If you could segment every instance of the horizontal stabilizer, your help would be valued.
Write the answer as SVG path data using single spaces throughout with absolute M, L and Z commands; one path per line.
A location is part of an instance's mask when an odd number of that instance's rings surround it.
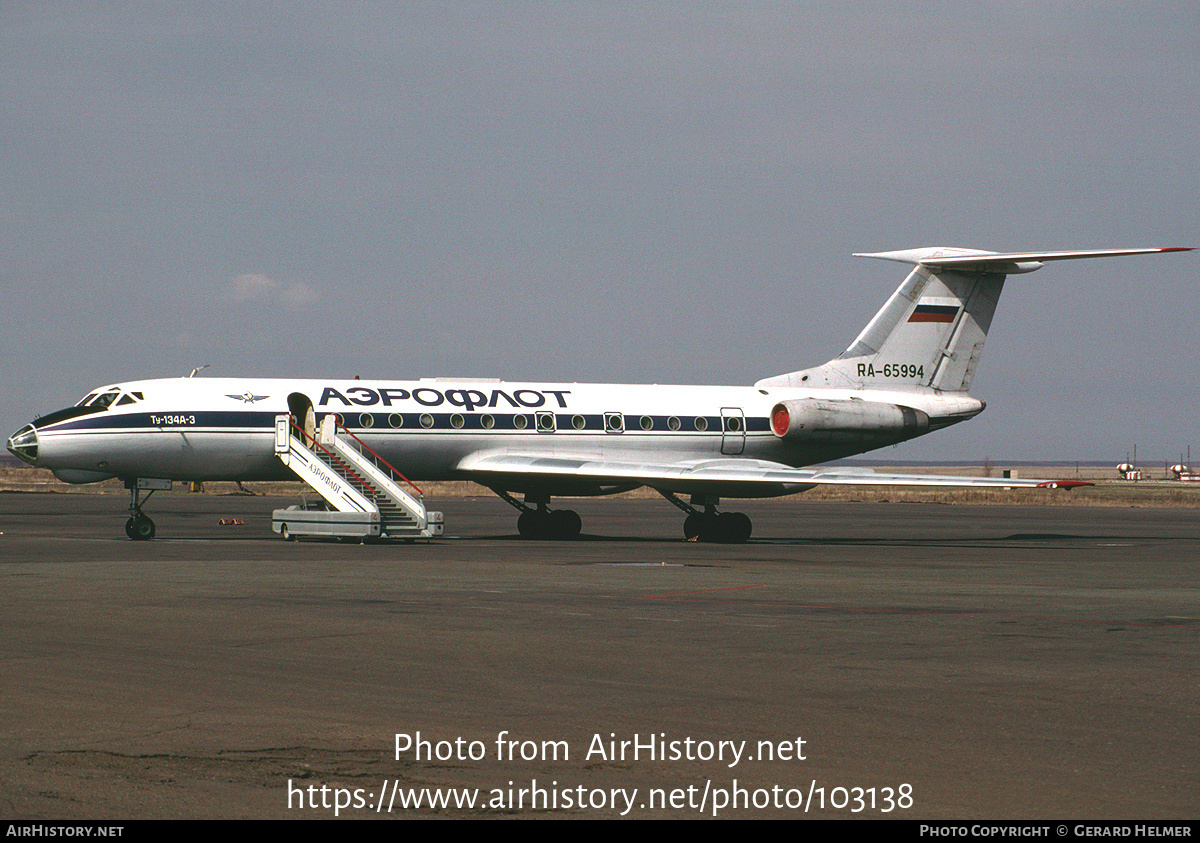
M 1191 247 L 1175 247 L 1012 253 L 993 253 L 979 250 L 933 247 L 873 253 L 855 253 L 855 256 L 880 259 L 936 268 L 948 268 L 976 272 L 993 272 L 1007 274 L 1018 274 L 1032 271 L 1049 261 L 1150 254 L 1191 250 Z

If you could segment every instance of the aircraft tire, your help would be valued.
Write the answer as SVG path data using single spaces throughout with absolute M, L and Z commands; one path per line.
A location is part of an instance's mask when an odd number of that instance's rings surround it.
M 144 515 L 139 515 L 129 520 L 132 522 L 132 533 L 131 538 L 136 541 L 144 541 L 154 538 L 156 531 L 156 527 L 153 521 L 148 517 Z M 129 533 L 129 524 L 127 524 L 127 533 Z
M 700 541 L 708 543 L 738 544 L 745 543 L 750 537 L 752 530 L 752 523 L 748 516 L 742 513 L 727 512 L 714 515 L 704 515 L 702 519 L 699 536 Z
M 686 540 L 690 541 L 699 537 L 703 530 L 704 514 L 697 512 L 691 512 L 685 519 L 683 527 L 684 536 Z
M 698 540 L 705 543 L 718 543 L 722 542 L 721 523 L 717 514 L 706 514 L 701 517 Z
M 724 522 L 723 527 L 727 543 L 739 544 L 744 543 L 749 539 L 753 529 L 751 519 L 743 513 L 737 512 L 723 513 L 720 519 Z
M 290 535 L 288 525 L 285 523 L 281 525 L 280 533 L 282 538 L 286 541 L 290 541 L 293 539 Z
M 135 529 L 136 519 L 131 516 L 127 521 L 125 527 L 125 531 L 129 539 L 134 540 L 136 539 Z
M 518 531 L 522 538 L 537 540 L 569 540 L 578 536 L 582 527 L 581 517 L 574 510 L 555 510 L 547 512 L 536 510 L 524 510 L 519 517 L 517 525 Z
M 528 509 L 522 511 L 518 518 L 517 525 L 518 532 L 522 538 L 529 539 L 538 539 L 543 537 L 545 532 L 544 525 L 545 518 L 537 511 Z
M 581 533 L 582 523 L 580 516 L 574 510 L 556 510 L 551 512 L 548 520 L 550 529 L 548 531 L 553 538 L 565 540 L 573 539 Z

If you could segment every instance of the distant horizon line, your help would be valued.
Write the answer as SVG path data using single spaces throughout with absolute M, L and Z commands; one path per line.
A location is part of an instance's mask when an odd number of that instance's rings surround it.
M 1005 458 L 989 458 L 973 460 L 923 460 L 847 458 L 830 461 L 823 464 L 830 465 L 857 466 L 960 466 L 981 466 L 986 462 L 995 468 L 1004 465 L 1051 467 L 1070 467 L 1074 466 L 1094 468 L 1115 468 L 1119 463 L 1108 460 L 1025 460 Z M 1159 461 L 1139 459 L 1138 464 L 1142 466 L 1157 465 Z M 1162 461 L 1168 464 L 1173 464 L 1177 458 Z
M 1003 466 L 1060 467 L 1116 468 L 1118 463 L 1108 460 L 1027 460 L 1003 458 L 928 460 L 886 459 L 874 458 L 844 458 L 812 465 L 823 465 L 857 467 L 893 466 L 934 467 L 978 467 L 988 463 L 993 469 L 999 469 Z M 0 453 L 0 465 L 33 468 L 9 453 Z M 1138 460 L 1138 466 L 1158 466 L 1159 460 Z M 1175 464 L 1179 457 L 1161 461 L 1168 465 Z

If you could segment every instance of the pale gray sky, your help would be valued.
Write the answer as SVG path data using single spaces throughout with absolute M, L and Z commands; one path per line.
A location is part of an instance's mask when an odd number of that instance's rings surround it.
M 903 277 L 904 267 L 850 258 L 851 252 L 942 244 L 998 250 L 1198 245 L 1200 9 L 1195 3 L 523 3 L 7 3 L 0 5 L 0 282 L 6 298 L 0 423 L 5 434 L 109 381 L 180 374 L 207 363 L 206 375 L 411 377 L 467 374 L 538 380 L 737 384 L 822 362 L 842 351 Z M 1136 442 L 1140 457 L 1172 460 L 1198 437 L 1196 299 L 1200 257 L 1191 254 L 1058 264 L 1008 282 L 972 392 L 990 403 L 978 420 L 878 455 L 900 459 L 1122 459 Z

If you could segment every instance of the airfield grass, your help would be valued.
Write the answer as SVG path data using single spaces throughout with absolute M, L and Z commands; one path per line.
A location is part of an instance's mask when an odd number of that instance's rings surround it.
M 1097 485 L 1072 489 L 1015 489 L 931 488 L 888 486 L 821 486 L 790 497 L 807 501 L 866 502 L 923 502 L 939 504 L 1039 505 L 1058 506 L 1098 506 L 1200 508 L 1200 484 L 1158 479 L 1135 482 L 1112 479 L 1115 472 L 1112 468 L 1082 467 L 1013 466 L 1019 477 L 1091 481 Z M 21 465 L 0 465 L 0 493 L 104 494 L 128 495 L 118 479 L 78 486 L 60 482 L 47 470 Z M 242 495 L 249 494 L 287 497 L 316 494 L 299 481 L 293 482 L 248 482 L 240 488 L 233 482 L 207 482 L 198 493 L 188 483 L 176 483 L 170 494 Z M 492 496 L 491 490 L 469 481 L 417 482 L 430 502 L 446 498 Z M 949 474 L 961 476 L 1001 476 L 1001 470 L 994 466 L 896 466 L 874 466 L 878 472 L 913 474 Z M 643 488 L 620 494 L 625 498 L 660 498 L 654 490 Z

